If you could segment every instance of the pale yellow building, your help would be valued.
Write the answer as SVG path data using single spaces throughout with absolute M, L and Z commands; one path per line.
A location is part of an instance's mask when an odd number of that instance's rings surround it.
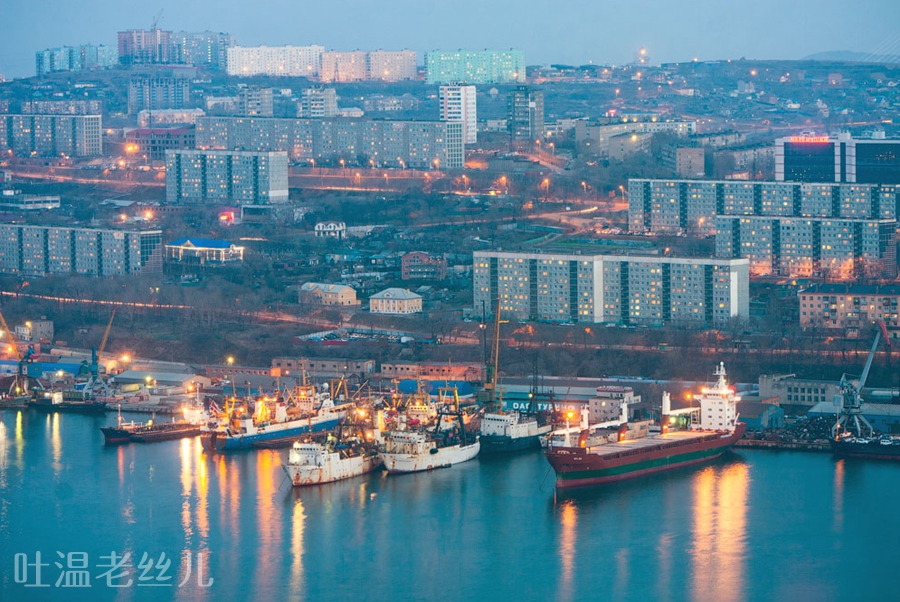
M 393 314 L 407 314 L 418 313 L 422 311 L 422 297 L 406 289 L 396 288 L 389 288 L 370 297 L 370 309 L 371 313 Z
M 299 303 L 314 303 L 328 306 L 349 307 L 359 306 L 360 304 L 356 295 L 356 290 L 347 285 L 318 283 L 310 282 L 302 285 L 299 292 Z

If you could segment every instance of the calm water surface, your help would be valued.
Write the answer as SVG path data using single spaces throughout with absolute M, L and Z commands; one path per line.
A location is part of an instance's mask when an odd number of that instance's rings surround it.
M 824 454 L 739 450 L 706 467 L 686 470 L 554 498 L 552 471 L 539 453 L 471 462 L 434 473 L 388 477 L 381 473 L 311 489 L 293 490 L 282 476 L 287 450 L 206 456 L 198 439 L 106 448 L 99 429 L 115 418 L 5 411 L 0 413 L 0 602 L 52 600 L 290 600 L 307 601 L 360 599 L 372 601 L 456 600 L 549 600 L 565 602 L 638 600 L 731 602 L 765 600 L 899 600 L 896 546 L 900 540 L 900 463 L 837 461 Z M 88 554 L 91 589 L 53 587 L 67 565 L 56 552 Z M 131 586 L 113 589 L 99 578 L 111 552 L 132 557 Z M 27 588 L 16 582 L 15 554 L 25 554 L 31 564 L 41 551 L 45 588 Z M 163 553 L 173 562 L 167 572 L 145 571 L 143 583 L 163 583 L 155 577 L 170 575 L 169 587 L 139 587 L 139 561 L 145 551 L 153 562 Z

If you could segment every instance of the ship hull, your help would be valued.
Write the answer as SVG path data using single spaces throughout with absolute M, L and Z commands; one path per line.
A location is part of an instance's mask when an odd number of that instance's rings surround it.
M 832 453 L 840 457 L 846 457 L 900 461 L 900 445 L 882 445 L 877 441 L 869 443 L 852 443 L 848 442 L 832 441 L 831 446 Z
M 527 436 L 515 438 L 504 435 L 481 435 L 480 439 L 482 455 L 488 455 L 517 452 L 532 449 L 541 448 L 540 435 Z
M 100 429 L 104 436 L 106 445 L 116 445 L 130 442 L 131 438 L 131 430 L 114 427 L 102 427 Z
M 107 402 L 68 402 L 52 403 L 39 401 L 31 404 L 37 410 L 43 412 L 58 412 L 88 414 L 104 414 L 107 409 Z
M 322 466 L 300 465 L 283 465 L 284 470 L 294 487 L 300 487 L 324 484 L 338 481 L 362 475 L 371 472 L 382 465 L 381 459 L 373 454 L 365 456 L 356 456 L 326 463 Z
M 200 426 L 188 425 L 175 428 L 161 429 L 151 429 L 132 433 L 129 440 L 140 443 L 149 443 L 194 437 L 200 434 L 201 430 Z
M 221 431 L 202 431 L 202 437 L 203 447 L 209 451 L 231 451 L 253 449 L 254 443 L 291 437 L 298 437 L 306 433 L 334 429 L 342 418 L 338 416 L 333 418 L 312 422 L 305 420 L 300 424 L 285 426 L 277 425 L 268 428 L 263 432 L 245 435 L 228 435 Z
M 461 444 L 438 448 L 436 453 L 431 453 L 431 449 L 421 453 L 410 454 L 406 453 L 382 452 L 380 455 L 388 472 L 394 474 L 418 472 L 447 467 L 470 460 L 476 457 L 480 449 L 480 441 L 462 446 Z
M 664 442 L 642 450 L 603 455 L 592 453 L 581 448 L 550 448 L 545 451 L 545 455 L 557 474 L 556 489 L 580 488 L 615 482 L 709 462 L 719 457 L 739 440 L 746 430 L 746 426 L 739 422 L 734 432 L 729 434 L 712 434 L 687 442 L 682 441 Z

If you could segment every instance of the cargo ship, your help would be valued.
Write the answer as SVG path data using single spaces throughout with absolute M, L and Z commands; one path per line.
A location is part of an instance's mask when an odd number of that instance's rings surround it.
M 875 437 L 855 437 L 848 432 L 836 439 L 831 440 L 831 449 L 834 454 L 840 457 L 847 457 L 892 460 L 900 460 L 900 438 L 884 435 L 879 438 Z
M 721 362 L 715 371 L 717 383 L 694 398 L 700 407 L 671 411 L 668 394 L 664 392 L 660 424 L 652 430 L 650 421 L 607 423 L 583 429 L 576 439 L 567 436 L 561 445 L 552 443 L 545 449 L 545 456 L 555 472 L 557 490 L 597 485 L 657 473 L 710 461 L 720 456 L 742 437 L 747 425 L 738 421 L 736 405 L 740 399 L 728 385 L 724 366 Z

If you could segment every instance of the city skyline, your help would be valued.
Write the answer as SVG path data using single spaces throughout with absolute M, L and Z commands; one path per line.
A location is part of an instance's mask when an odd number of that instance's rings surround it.
M 9 78 L 34 76 L 34 52 L 47 48 L 88 43 L 115 45 L 116 31 L 147 28 L 163 11 L 157 27 L 174 31 L 224 31 L 235 34 L 240 45 L 319 44 L 334 50 L 412 49 L 421 54 L 431 50 L 514 48 L 524 50 L 528 64 L 626 64 L 640 47 L 648 48 L 652 63 L 690 60 L 747 59 L 799 59 L 818 52 L 849 51 L 870 54 L 897 54 L 900 40 L 892 25 L 900 20 L 900 5 L 883 0 L 856 3 L 803 1 L 786 5 L 775 0 L 728 3 L 698 0 L 688 5 L 655 0 L 552 3 L 545 0 L 533 0 L 525 4 L 502 0 L 484 4 L 465 0 L 446 5 L 415 0 L 393 0 L 377 3 L 361 0 L 306 6 L 297 21 L 283 16 L 297 14 L 297 6 L 281 0 L 254 6 L 251 11 L 243 3 L 200 0 L 187 4 L 164 0 L 151 6 L 126 6 L 106 0 L 91 3 L 92 11 L 85 11 L 83 6 L 52 1 L 6 3 L 0 29 L 0 73 Z

